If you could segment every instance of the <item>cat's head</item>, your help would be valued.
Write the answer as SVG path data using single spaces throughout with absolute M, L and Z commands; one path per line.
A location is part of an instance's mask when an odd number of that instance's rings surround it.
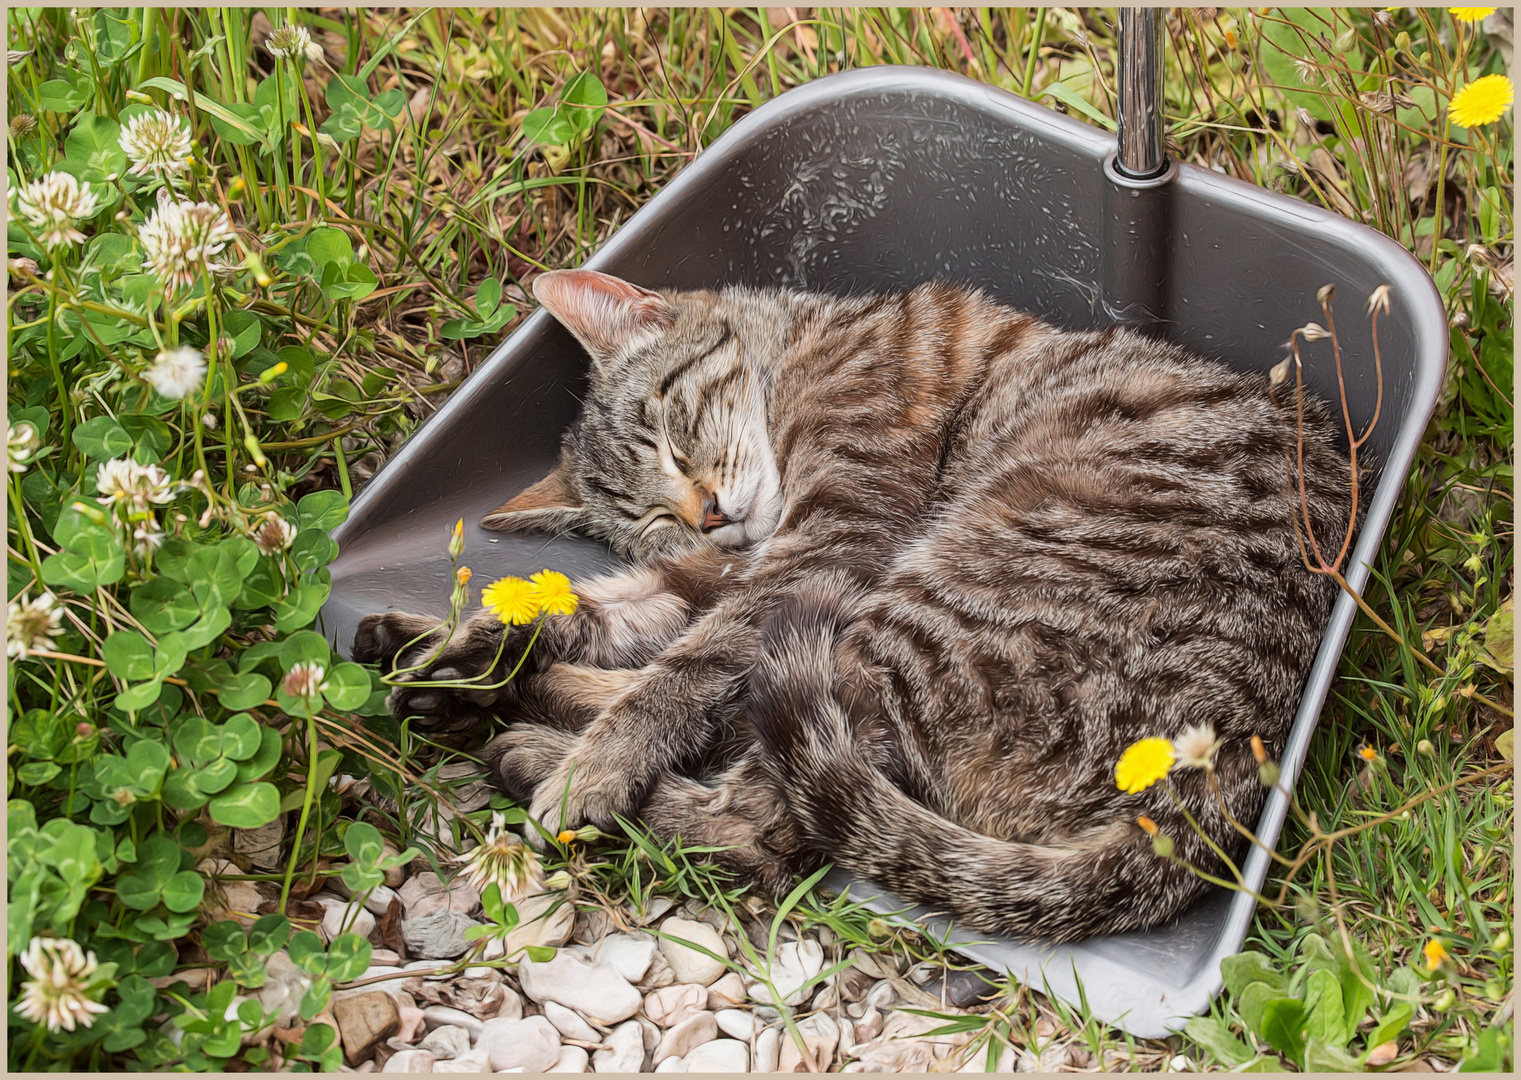
M 560 467 L 482 519 L 485 528 L 506 531 L 576 532 L 604 540 L 623 555 L 640 560 L 706 545 L 740 547 L 770 535 L 781 515 L 780 482 L 767 430 L 762 358 L 786 336 L 777 301 L 762 294 L 697 292 L 661 295 L 602 273 L 577 270 L 547 272 L 534 281 L 534 296 L 585 346 L 593 361 L 592 381 L 582 414 L 564 440 Z

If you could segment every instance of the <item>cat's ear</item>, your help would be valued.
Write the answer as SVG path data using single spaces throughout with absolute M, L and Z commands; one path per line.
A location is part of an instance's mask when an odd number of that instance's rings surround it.
M 645 338 L 668 327 L 674 319 L 674 313 L 666 300 L 658 294 L 613 276 L 589 270 L 561 270 L 542 273 L 533 282 L 534 297 L 575 335 L 597 362 L 608 359 Z
M 571 462 L 568 455 L 554 471 L 484 517 L 481 522 L 483 528 L 498 531 L 531 531 L 559 533 L 575 528 L 583 519 L 585 510 L 576 488 Z

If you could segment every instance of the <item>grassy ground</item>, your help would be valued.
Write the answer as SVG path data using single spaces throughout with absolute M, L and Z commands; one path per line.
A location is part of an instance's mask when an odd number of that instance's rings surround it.
M 287 913 L 343 852 L 358 805 L 324 783 L 336 770 L 402 796 L 396 813 L 367 816 L 405 847 L 429 803 L 448 796 L 442 755 L 376 716 L 376 683 L 301 633 L 325 595 L 326 531 L 343 517 L 347 497 L 532 307 L 520 283 L 540 268 L 574 266 L 741 114 L 786 89 L 844 67 L 897 62 L 955 70 L 1112 128 L 1115 53 L 1112 9 L 598 9 L 321 11 L 183 8 L 10 11 L 9 182 L 12 193 L 56 169 L 90 182 L 99 204 L 80 216 L 82 241 L 51 247 L 12 212 L 8 390 L 12 433 L 30 421 L 45 452 L 12 442 L 7 596 L 52 589 L 64 610 L 60 628 L 8 666 L 12 988 L 31 933 L 77 938 L 109 965 L 108 1014 L 90 1030 L 52 1035 L 11 1011 L 12 1067 L 259 1064 L 205 994 L 174 993 L 146 982 L 205 959 L 237 965 L 261 944 L 206 945 L 193 863 L 225 846 L 227 828 L 286 823 L 277 866 L 247 875 L 276 882 Z M 1464 129 L 1446 108 L 1458 88 L 1510 68 L 1510 21 L 1464 22 L 1441 11 L 1195 9 L 1170 16 L 1167 100 L 1173 154 L 1362 220 L 1406 244 L 1431 268 L 1452 321 L 1449 381 L 1410 478 L 1356 628 L 1297 790 L 1300 810 L 1278 849 L 1301 868 L 1272 877 L 1249 944 L 1266 958 L 1235 967 L 1213 1017 L 1165 1043 L 1138 1044 L 1022 987 L 969 1023 L 985 1040 L 1074 1048 L 1069 1068 L 1312 1067 L 1502 1065 L 1513 1026 L 1511 729 L 1513 182 L 1510 117 Z M 196 155 L 176 190 L 226 213 L 238 234 L 218 257 L 234 269 L 193 273 L 172 296 L 140 265 L 159 180 L 130 172 L 117 137 L 152 101 L 187 119 Z M 650 889 L 704 897 L 726 888 L 681 856 L 607 842 L 566 854 L 585 900 L 616 903 Z M 130 455 L 184 484 L 159 500 L 92 508 L 98 464 Z M 810 897 L 790 917 L 825 923 L 843 940 L 925 958 L 935 946 Z M 212 376 L 183 399 L 148 391 L 155 354 L 180 344 L 203 351 Z M 315 46 L 310 57 L 275 58 L 267 38 L 285 25 L 304 27 Z M 249 544 L 274 512 L 297 528 L 290 546 Z M 144 1018 L 169 1013 L 186 1032 L 179 1044 L 141 1031 Z M 310 696 L 292 678 L 301 663 L 324 664 L 329 687 Z M 331 1066 L 333 1049 L 314 1036 L 286 1059 Z M 479 830 L 479 813 L 451 822 L 456 838 Z M 344 973 L 336 942 L 321 963 Z M 166 543 L 132 538 L 162 527 Z

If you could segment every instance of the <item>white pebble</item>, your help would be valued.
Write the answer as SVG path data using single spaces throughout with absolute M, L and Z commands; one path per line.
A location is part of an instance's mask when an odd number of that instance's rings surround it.
M 722 1009 L 715 1014 L 717 1025 L 727 1034 L 736 1039 L 747 1042 L 755 1033 L 756 1024 L 753 1016 L 747 1011 L 739 1009 Z

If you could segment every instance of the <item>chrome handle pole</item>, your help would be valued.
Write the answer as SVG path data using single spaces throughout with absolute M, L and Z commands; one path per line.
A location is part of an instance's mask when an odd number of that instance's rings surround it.
M 1134 179 L 1149 179 L 1167 168 L 1164 142 L 1164 59 L 1163 27 L 1158 8 L 1120 8 L 1118 32 L 1118 152 L 1116 167 L 1121 174 Z

